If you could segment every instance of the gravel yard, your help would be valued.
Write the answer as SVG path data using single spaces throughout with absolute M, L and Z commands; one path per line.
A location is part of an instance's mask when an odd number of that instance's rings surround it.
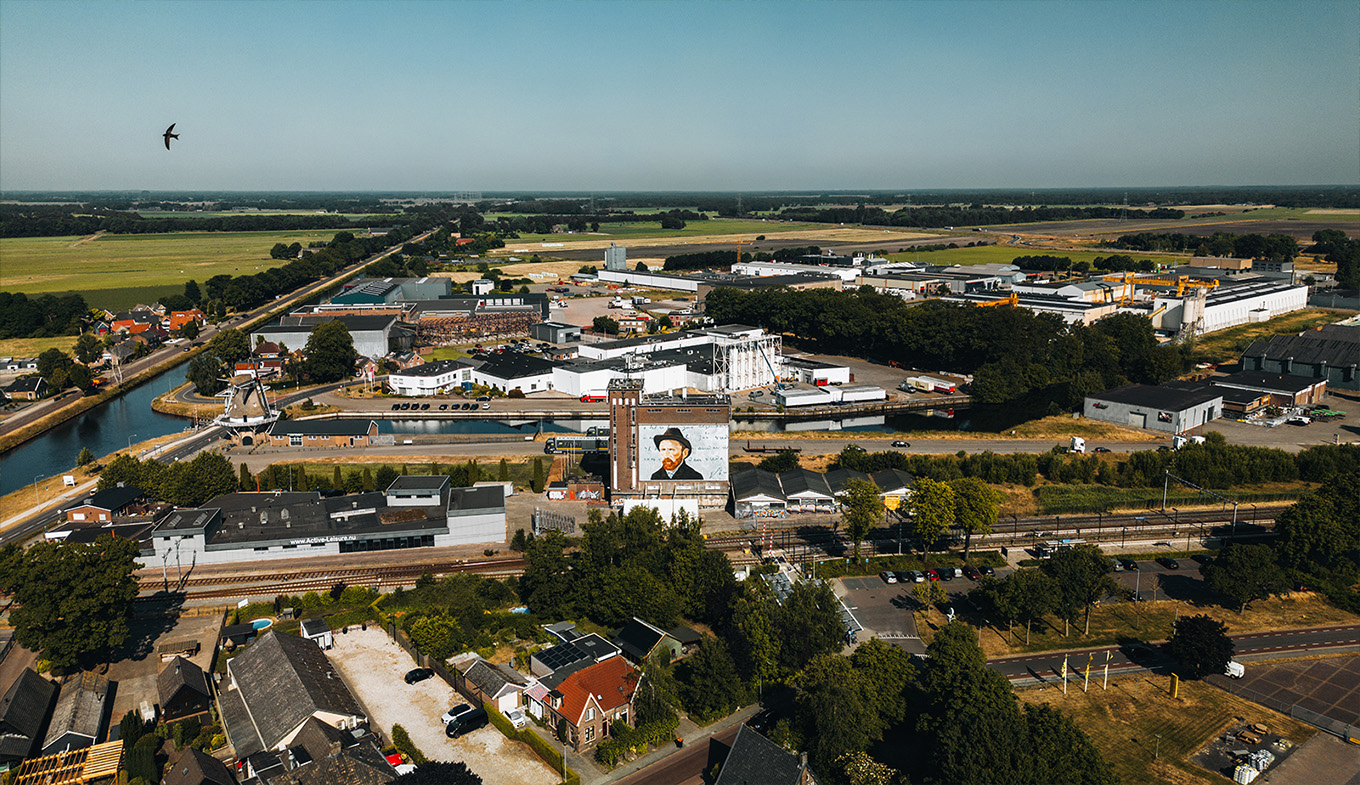
M 438 717 L 453 706 L 467 701 L 437 676 L 409 686 L 403 682 L 403 675 L 415 666 L 410 656 L 380 629 L 372 627 L 364 631 L 353 629 L 347 634 L 335 634 L 335 647 L 328 654 L 369 715 L 371 723 L 390 741 L 393 724 L 402 724 L 417 748 L 431 760 L 463 761 L 489 785 L 550 785 L 561 780 L 527 745 L 507 739 L 491 724 L 456 740 L 447 738 Z

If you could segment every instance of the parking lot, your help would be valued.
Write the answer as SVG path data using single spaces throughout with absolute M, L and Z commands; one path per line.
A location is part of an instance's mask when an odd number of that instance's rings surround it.
M 525 744 L 507 739 L 491 723 L 456 740 L 447 738 L 440 716 L 451 707 L 469 701 L 436 676 L 408 686 L 402 676 L 414 667 L 411 657 L 378 627 L 371 627 L 366 630 L 351 630 L 348 634 L 334 636 L 335 646 L 328 654 L 370 717 L 370 724 L 390 742 L 393 724 L 401 724 L 417 748 L 429 759 L 454 762 L 463 761 L 488 785 L 551 785 L 561 778 Z
M 843 578 L 836 581 L 837 593 L 842 598 L 864 630 L 858 635 L 860 642 L 876 636 L 914 653 L 924 653 L 924 647 L 919 638 L 913 612 L 917 604 L 911 593 L 911 584 L 886 584 L 877 576 Z

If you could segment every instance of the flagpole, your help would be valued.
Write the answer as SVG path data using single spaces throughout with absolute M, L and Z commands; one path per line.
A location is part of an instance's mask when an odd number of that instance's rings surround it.
M 1091 666 L 1093 658 L 1093 653 L 1088 653 L 1088 663 L 1085 670 L 1083 691 L 1084 693 L 1089 691 L 1089 678 Z
M 1108 688 L 1108 670 L 1112 652 L 1107 649 L 1107 658 L 1104 667 L 1104 675 L 1103 690 Z
M 1068 656 L 1065 652 L 1063 666 L 1063 685 L 1064 695 L 1067 695 L 1068 689 Z

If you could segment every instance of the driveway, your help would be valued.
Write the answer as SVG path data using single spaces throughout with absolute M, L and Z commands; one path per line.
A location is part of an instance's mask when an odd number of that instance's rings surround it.
M 328 654 L 370 717 L 371 724 L 390 741 L 393 724 L 401 724 L 417 748 L 429 759 L 452 762 L 463 761 L 488 785 L 551 785 L 561 780 L 526 744 L 508 739 L 490 724 L 457 740 L 447 738 L 438 717 L 452 706 L 469 702 L 436 676 L 413 685 L 403 683 L 403 674 L 414 667 L 411 657 L 378 627 L 361 631 L 352 629 L 348 634 L 334 636 L 335 646 Z

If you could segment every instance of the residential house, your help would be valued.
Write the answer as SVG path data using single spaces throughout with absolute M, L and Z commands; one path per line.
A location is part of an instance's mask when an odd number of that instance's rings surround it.
M 811 785 L 813 780 L 806 761 L 806 755 L 791 753 L 763 736 L 758 732 L 743 724 L 739 728 L 726 758 L 721 765 L 715 785 Z
M 282 751 L 291 747 L 306 723 L 313 718 L 333 728 L 344 731 L 367 727 L 368 718 L 322 650 L 311 641 L 270 630 L 228 663 L 227 688 L 218 693 L 219 714 L 236 757 L 243 758 L 262 752 Z
M 167 764 L 162 777 L 161 785 L 236 785 L 236 778 L 222 761 L 192 747 L 187 747 Z
M 666 632 L 634 616 L 613 638 L 613 642 L 621 649 L 624 656 L 639 666 L 654 657 L 663 664 L 671 662 L 679 656 L 682 648 L 681 643 Z
M 121 331 L 131 334 L 138 334 L 160 324 L 160 318 L 153 312 L 149 310 L 135 310 L 118 313 L 109 325 L 114 332 Z
M 546 702 L 548 728 L 556 728 L 560 719 L 565 721 L 568 727 L 568 741 L 578 753 L 591 748 L 609 736 L 610 724 L 616 720 L 631 724 L 635 721 L 633 713 L 633 699 L 643 676 L 623 658 L 614 656 L 579 670 L 573 671 L 557 684 L 551 677 L 542 681 L 541 686 L 547 687 Z
M 174 656 L 158 674 L 157 687 L 162 721 L 174 721 L 207 712 L 212 704 L 212 694 L 204 671 L 197 665 L 181 656 Z
M 61 686 L 55 710 L 43 743 L 42 751 L 44 755 L 52 755 L 65 751 L 93 746 L 101 737 L 104 729 L 107 710 L 106 700 L 109 687 L 108 678 L 93 672 L 84 672 L 77 676 L 69 677 Z
M 171 312 L 164 323 L 164 326 L 168 331 L 173 333 L 179 331 L 185 324 L 192 323 L 200 325 L 204 322 L 206 318 L 202 311 L 196 308 L 186 311 L 175 311 Z
M 573 638 L 567 642 L 531 654 L 531 674 L 543 678 L 558 672 L 565 672 L 603 661 L 620 653 L 619 648 L 594 633 Z
M 494 665 L 478 657 L 462 674 L 464 685 L 478 703 L 490 703 L 503 713 L 521 705 L 521 695 L 528 686 L 528 680 L 508 665 Z
M 378 749 L 373 736 L 361 731 L 349 732 L 340 730 L 312 716 L 305 721 L 293 740 L 283 749 L 251 755 L 241 768 L 248 785 L 382 785 L 396 779 L 397 771 Z
M 100 491 L 87 498 L 80 504 L 66 510 L 66 521 L 71 522 L 90 522 L 105 523 L 110 522 L 116 517 L 124 516 L 136 508 L 138 502 L 144 498 L 144 494 L 140 489 L 130 486 L 117 486 Z
M 30 376 L 17 379 L 4 388 L 4 392 L 12 400 L 39 400 L 50 394 L 51 390 L 46 380 L 39 376 Z
M 30 668 L 25 668 L 0 699 L 0 768 L 12 765 L 32 755 L 41 739 L 40 733 L 47 718 L 57 691 L 57 685 Z

